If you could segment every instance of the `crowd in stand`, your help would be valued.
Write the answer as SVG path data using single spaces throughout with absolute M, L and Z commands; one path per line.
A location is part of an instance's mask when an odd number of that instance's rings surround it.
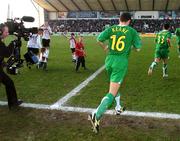
M 180 19 L 173 20 L 169 20 L 165 19 L 167 20 L 133 20 L 132 24 L 131 24 L 138 32 L 151 33 L 155 33 L 160 31 L 161 30 L 162 30 L 164 22 L 165 23 L 170 23 L 171 27 L 170 30 L 173 34 L 174 33 L 176 29 L 180 24 Z
M 79 19 L 71 20 L 73 19 L 69 19 L 67 20 L 57 20 L 49 21 L 50 25 L 54 32 L 62 32 L 66 31 L 71 32 L 100 32 L 104 29 L 105 25 L 111 25 L 118 24 L 118 19 Z M 131 25 L 134 28 L 139 32 L 148 33 L 154 33 L 159 31 L 162 29 L 162 25 L 165 23 L 170 23 L 171 27 L 171 32 L 174 32 L 176 28 L 180 25 L 180 19 L 173 20 L 161 19 L 162 20 L 146 19 L 139 20 L 135 19 L 137 20 L 132 20 Z

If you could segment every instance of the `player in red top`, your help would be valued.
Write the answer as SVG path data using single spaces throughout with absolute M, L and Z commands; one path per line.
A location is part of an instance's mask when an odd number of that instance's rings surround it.
M 76 63 L 76 73 L 78 70 L 81 63 L 82 65 L 82 66 L 86 71 L 85 62 L 85 56 L 86 56 L 83 43 L 82 41 L 82 37 L 80 36 L 77 43 L 76 44 L 75 49 L 75 53 L 77 58 Z

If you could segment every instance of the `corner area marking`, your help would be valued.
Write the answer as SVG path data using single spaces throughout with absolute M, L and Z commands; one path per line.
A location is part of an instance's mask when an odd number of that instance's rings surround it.
M 57 108 L 65 104 L 71 97 L 76 95 L 81 89 L 88 85 L 89 82 L 91 81 L 99 74 L 105 69 L 105 66 L 103 66 L 100 68 L 94 73 L 84 81 L 81 83 L 76 87 L 68 93 L 64 97 L 60 99 L 55 103 L 51 105 L 51 108 Z

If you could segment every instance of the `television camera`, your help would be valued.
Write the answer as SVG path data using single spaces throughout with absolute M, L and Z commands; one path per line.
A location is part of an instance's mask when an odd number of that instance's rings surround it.
M 6 23 L 4 23 L 8 26 L 9 30 L 9 34 L 11 35 L 15 35 L 17 38 L 10 43 L 9 46 L 13 47 L 14 50 L 13 50 L 12 54 L 7 61 L 7 71 L 9 74 L 13 74 L 15 75 L 19 73 L 19 68 L 23 66 L 23 59 L 21 59 L 21 51 L 20 51 L 22 44 L 21 38 L 22 38 L 26 41 L 28 41 L 28 39 L 32 32 L 32 28 L 25 28 L 24 23 L 25 22 L 33 22 L 35 18 L 27 16 L 23 16 L 22 18 L 8 19 Z

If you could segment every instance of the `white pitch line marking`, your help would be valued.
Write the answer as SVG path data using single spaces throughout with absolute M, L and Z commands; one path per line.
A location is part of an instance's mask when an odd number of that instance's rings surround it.
M 99 74 L 104 70 L 105 66 L 103 66 L 100 68 L 94 73 L 90 76 L 84 81 L 81 83 L 76 87 L 72 90 L 66 95 L 53 104 L 52 103 L 51 108 L 57 108 L 61 106 L 67 102 L 71 97 L 76 95 L 81 89 L 88 85 L 89 82 L 91 81 Z
M 27 103 L 23 103 L 19 106 L 22 107 L 30 108 L 39 109 L 50 109 L 50 105 L 43 104 L 39 104 Z M 1 101 L 0 100 L 0 105 L 5 106 L 7 105 L 7 102 Z
M 96 109 L 90 108 L 73 107 L 62 106 L 54 108 L 50 107 L 50 105 L 42 104 L 23 103 L 21 106 L 21 107 L 32 108 L 39 109 L 56 110 L 61 110 L 66 112 L 70 111 L 71 112 L 76 112 L 87 113 L 91 113 Z M 126 111 L 121 114 L 123 116 L 127 116 L 144 117 L 154 118 L 167 119 L 178 119 L 176 120 L 180 119 L 180 114 L 161 113 L 159 112 L 146 112 L 130 111 Z M 115 115 L 114 112 L 114 110 L 108 110 L 105 114 L 111 115 Z M 7 102 L 4 102 L 0 101 L 0 105 L 4 105 L 3 106 L 7 105 Z
M 157 118 L 166 119 L 180 119 L 180 114 L 171 114 L 167 113 L 151 112 L 146 112 L 130 111 L 125 111 L 120 115 L 125 116 L 130 116 L 145 117 Z M 68 107 L 64 106 L 59 108 L 64 111 L 78 112 L 89 113 L 91 113 L 97 109 L 89 108 L 73 107 Z M 105 114 L 111 115 L 115 115 L 115 111 L 113 110 L 107 110 Z

